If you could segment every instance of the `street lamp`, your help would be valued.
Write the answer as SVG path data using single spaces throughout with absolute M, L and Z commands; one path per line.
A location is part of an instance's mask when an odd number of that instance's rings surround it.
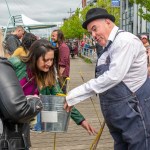
M 12 16 L 10 11 L 9 6 L 7 2 L 7 0 L 5 0 L 8 11 L 9 15 L 9 21 L 11 18 L 12 25 L 14 25 L 14 23 L 12 19 Z
M 8 0 L 5 0 L 8 11 L 9 15 L 9 20 L 7 24 L 7 26 L 4 33 L 4 39 L 5 39 L 7 31 L 9 24 L 9 23 L 11 19 L 12 25 L 14 25 L 13 22 L 12 18 L 9 7 L 7 1 Z
M 5 0 L 7 7 L 9 13 L 9 17 L 11 17 L 11 15 L 10 10 L 8 5 L 7 0 Z

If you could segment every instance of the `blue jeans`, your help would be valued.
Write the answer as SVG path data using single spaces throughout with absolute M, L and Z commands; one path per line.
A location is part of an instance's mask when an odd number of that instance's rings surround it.
M 34 127 L 34 130 L 37 131 L 41 131 L 41 113 L 38 113 L 37 116 L 37 122 Z

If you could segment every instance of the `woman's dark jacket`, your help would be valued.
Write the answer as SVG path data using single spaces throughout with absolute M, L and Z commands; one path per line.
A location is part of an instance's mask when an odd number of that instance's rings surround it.
M 4 58 L 0 58 L 0 71 L 1 69 L 0 78 L 0 117 L 2 121 L 3 119 L 3 127 L 1 124 L 1 129 L 4 128 L 4 131 L 2 131 L 0 140 L 1 140 L 7 136 L 8 140 L 12 141 L 12 139 L 18 138 L 22 143 L 21 147 L 29 147 L 30 143 L 27 138 L 28 134 L 26 128 L 27 130 L 30 120 L 31 120 L 40 112 L 42 108 L 42 104 L 40 99 L 35 97 L 29 98 L 27 99 L 23 92 L 18 79 L 14 70 L 13 69 L 12 65 Z M 13 141 L 13 146 L 11 146 L 11 150 L 14 150 L 18 148 L 16 147 L 13 148 L 15 141 Z M 2 136 L 4 136 L 4 132 L 6 133 L 5 137 Z M 1 145 L 0 146 L 2 149 Z M 11 145 L 11 141 L 10 144 Z

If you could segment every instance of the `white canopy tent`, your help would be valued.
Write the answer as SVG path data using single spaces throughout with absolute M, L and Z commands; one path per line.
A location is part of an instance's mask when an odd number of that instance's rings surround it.
M 46 29 L 50 29 L 54 27 L 59 28 L 62 24 L 62 22 L 39 22 L 32 19 L 28 17 L 23 14 L 20 15 L 12 16 L 11 16 L 6 27 L 3 27 L 3 28 L 5 31 L 4 37 L 5 37 L 7 32 L 17 26 L 20 25 L 24 26 L 25 29 L 29 31 L 33 30 Z
M 25 28 L 28 28 L 28 30 L 33 30 L 37 29 L 50 28 L 55 27 L 58 25 L 54 23 L 49 23 L 39 22 L 32 19 L 28 17 L 23 14 L 21 14 L 22 21 Z

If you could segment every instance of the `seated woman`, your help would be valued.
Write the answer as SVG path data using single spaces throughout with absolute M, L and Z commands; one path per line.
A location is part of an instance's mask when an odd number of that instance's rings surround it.
M 46 95 L 55 95 L 58 93 L 62 92 L 59 85 L 57 81 L 57 75 L 59 78 L 59 76 L 56 72 L 57 61 L 55 60 L 54 62 L 54 51 L 58 52 L 56 50 L 56 49 L 51 46 L 50 42 L 44 39 L 41 39 L 36 41 L 32 44 L 30 48 L 29 53 L 26 57 L 11 57 L 9 60 L 12 64 L 14 67 L 19 80 L 22 87 L 25 95 L 32 95 L 36 94 L 39 95 L 40 93 Z M 96 132 L 95 130 L 85 119 L 76 108 L 73 108 L 71 114 L 71 118 L 77 123 L 75 124 L 79 124 L 87 130 L 89 134 L 93 134 Z M 35 127 L 36 127 L 35 130 L 37 130 L 41 131 L 41 125 L 40 119 L 38 123 Z M 55 57 L 59 58 L 56 56 L 55 56 Z

